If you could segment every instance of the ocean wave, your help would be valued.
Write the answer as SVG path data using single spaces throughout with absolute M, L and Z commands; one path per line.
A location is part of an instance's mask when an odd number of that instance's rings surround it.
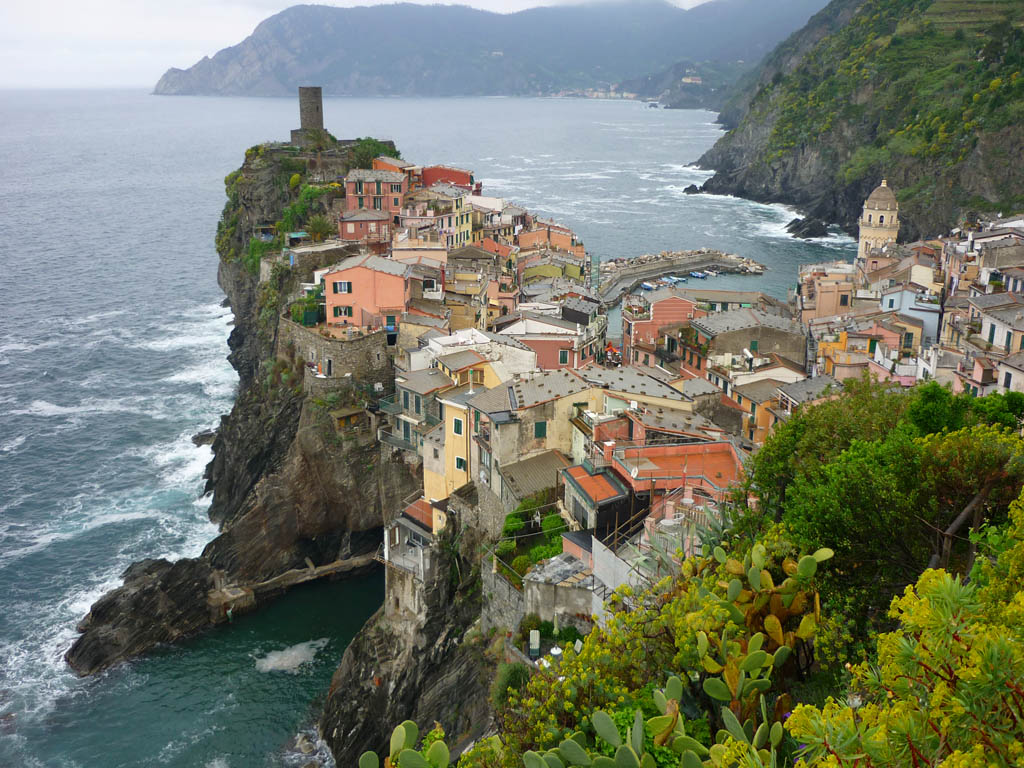
M 0 443 L 0 453 L 12 453 L 19 447 L 24 444 L 27 438 L 25 435 L 20 435 Z
M 238 375 L 227 362 L 225 358 L 220 356 L 184 369 L 168 377 L 164 381 L 172 383 L 199 384 L 207 397 L 225 400 L 234 394 L 238 383 Z
M 281 650 L 269 652 L 264 656 L 256 659 L 255 664 L 257 670 L 264 673 L 273 672 L 284 672 L 292 674 L 299 674 L 303 665 L 307 664 L 313 661 L 317 653 L 329 643 L 329 638 L 322 638 L 293 645 Z

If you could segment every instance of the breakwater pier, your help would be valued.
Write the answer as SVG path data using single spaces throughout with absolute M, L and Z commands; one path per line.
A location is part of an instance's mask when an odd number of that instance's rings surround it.
M 711 249 L 700 249 L 691 251 L 667 251 L 654 255 L 646 255 L 628 259 L 619 259 L 602 263 L 600 267 L 600 284 L 599 293 L 601 301 L 607 305 L 616 303 L 623 295 L 631 292 L 643 282 L 670 276 L 689 277 L 689 272 L 711 270 L 721 273 L 761 275 L 765 270 L 764 266 L 748 258 Z

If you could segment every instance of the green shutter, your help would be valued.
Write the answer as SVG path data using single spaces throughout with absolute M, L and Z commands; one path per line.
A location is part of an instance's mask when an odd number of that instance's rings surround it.
M 534 423 L 534 433 L 535 439 L 542 439 L 546 438 L 546 421 L 538 421 Z

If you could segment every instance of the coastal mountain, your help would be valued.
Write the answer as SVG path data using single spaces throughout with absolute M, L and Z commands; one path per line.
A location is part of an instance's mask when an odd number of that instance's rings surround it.
M 696 61 L 757 61 L 822 6 L 824 0 L 713 0 L 686 11 L 663 0 L 615 0 L 608 2 L 536 8 L 512 14 L 498 14 L 460 6 L 402 4 L 347 8 L 307 5 L 293 6 L 265 20 L 242 42 L 203 59 L 188 69 L 169 68 L 156 85 L 153 93 L 262 96 L 291 95 L 299 85 L 318 83 L 328 95 L 414 95 L 421 96 L 532 95 L 591 88 L 608 88 L 621 81 L 668 69 L 684 56 Z
M 1016 160 L 1024 151 L 1024 5 L 1017 0 L 833 0 L 741 82 L 719 117 L 729 131 L 700 159 L 700 166 L 716 171 L 703 190 L 795 205 L 818 217 L 852 228 L 866 197 L 883 177 L 897 190 L 905 240 L 940 233 L 971 211 L 1006 211 L 1024 205 L 1024 171 Z

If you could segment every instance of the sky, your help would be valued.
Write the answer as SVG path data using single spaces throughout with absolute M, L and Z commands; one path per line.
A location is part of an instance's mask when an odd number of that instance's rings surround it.
M 168 67 L 188 68 L 204 56 L 242 41 L 263 19 L 303 0 L 81 0 L 1 0 L 0 5 L 0 88 L 152 87 Z M 552 5 L 565 0 L 462 0 L 458 3 L 498 12 L 512 12 L 542 5 Z M 384 4 L 393 0 L 343 0 L 322 4 L 343 6 Z M 670 0 L 683 7 L 691 7 L 705 0 Z M 415 0 L 430 5 L 438 0 Z

